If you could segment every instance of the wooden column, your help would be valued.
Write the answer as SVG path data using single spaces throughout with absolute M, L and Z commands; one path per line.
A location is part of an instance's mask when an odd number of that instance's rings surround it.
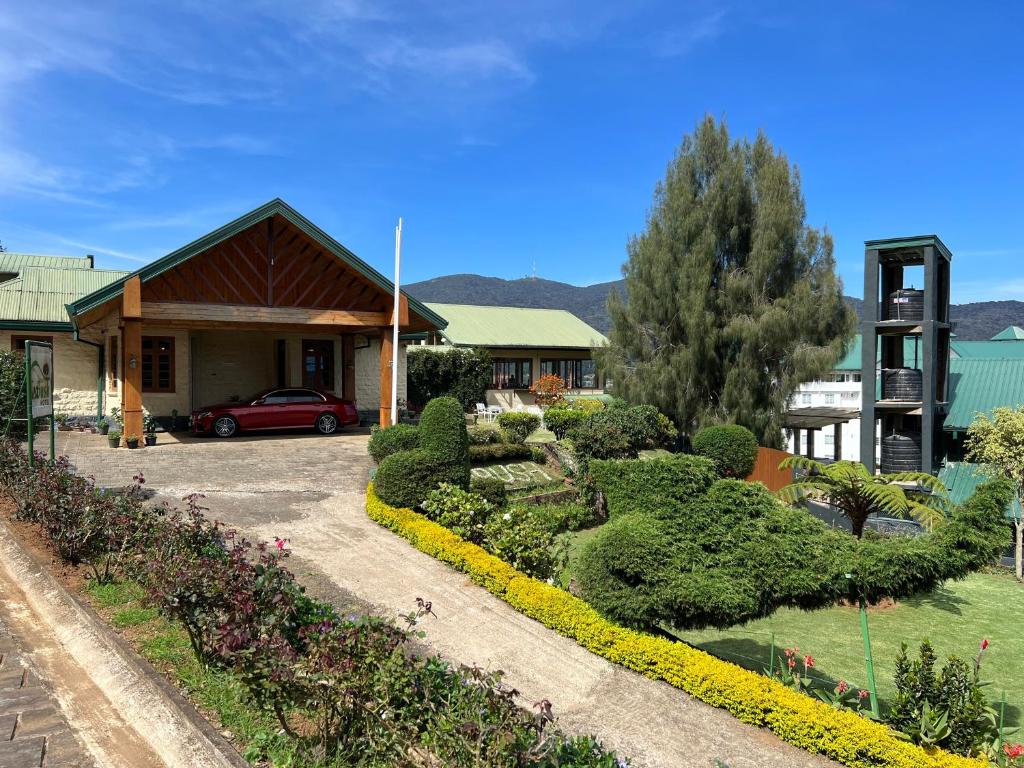
M 393 331 L 391 327 L 382 328 L 381 339 L 380 362 L 380 401 L 379 418 L 381 427 L 391 426 L 391 399 L 393 343 L 392 335 Z
M 123 373 L 122 408 L 125 436 L 133 434 L 141 438 L 143 432 L 141 339 L 142 335 L 141 280 L 137 275 L 125 282 L 122 300 L 122 336 L 124 367 Z

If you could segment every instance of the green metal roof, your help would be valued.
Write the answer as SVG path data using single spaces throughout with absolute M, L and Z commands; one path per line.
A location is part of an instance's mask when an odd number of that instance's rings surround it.
M 591 349 L 608 341 L 602 334 L 566 310 L 434 303 L 428 303 L 428 308 L 449 320 L 443 335 L 452 345 L 478 347 Z
M 76 267 L 60 269 L 22 266 L 18 277 L 0 284 L 0 327 L 17 329 L 56 330 L 72 330 L 65 305 L 124 277 L 127 273 L 122 271 L 89 269 Z
M 977 414 L 991 412 L 994 408 L 1002 406 L 1014 408 L 1024 405 L 1024 359 L 961 358 L 950 361 L 950 409 L 945 420 L 945 430 L 963 430 L 970 426 Z
M 89 256 L 77 257 L 30 254 L 6 252 L 0 252 L 0 274 L 16 274 L 29 267 L 39 267 L 65 269 L 92 269 L 93 259 Z
M 1006 340 L 1015 341 L 1024 340 L 1024 330 L 1018 326 L 1012 325 L 993 336 L 990 340 L 997 341 L 1002 341 Z
M 865 241 L 866 248 L 875 249 L 882 251 L 929 246 L 934 246 L 950 261 L 953 255 L 937 235 L 930 235 L 923 235 L 870 240 Z
M 966 462 L 948 462 L 939 472 L 939 479 L 948 487 L 951 500 L 958 504 L 963 503 L 973 494 L 978 485 L 985 481 L 987 477 L 982 471 L 979 465 Z M 1019 500 L 1014 499 L 1006 511 L 1007 517 L 1019 518 L 1022 512 Z
M 145 282 L 244 230 L 275 215 L 280 215 L 317 242 L 329 252 L 346 263 L 388 293 L 394 293 L 394 286 L 392 282 L 361 259 L 282 200 L 277 198 L 132 273 L 127 274 L 118 281 L 68 304 L 67 311 L 73 317 L 96 307 L 121 294 L 126 280 L 137 275 Z M 446 328 L 446 320 L 415 299 L 405 294 L 408 299 L 410 310 L 418 314 L 439 329 Z
M 982 340 L 978 341 L 972 340 L 958 340 L 951 340 L 951 348 L 957 357 L 964 359 L 1024 359 L 1024 340 L 1008 340 L 1000 341 Z
M 862 361 L 862 334 L 855 334 L 851 340 L 846 354 L 834 365 L 834 370 L 853 371 L 861 371 Z M 914 336 L 904 336 L 904 360 L 912 366 L 915 360 L 921 361 L 921 349 Z M 876 355 L 876 360 L 880 360 L 880 343 Z

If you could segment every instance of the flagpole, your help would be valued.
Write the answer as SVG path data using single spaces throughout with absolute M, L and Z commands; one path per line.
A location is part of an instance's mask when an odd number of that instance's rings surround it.
M 398 395 L 400 312 L 400 267 L 402 220 L 400 216 L 395 231 L 396 236 L 395 245 L 395 266 L 393 315 L 393 352 L 391 386 L 391 415 L 392 425 L 398 424 L 398 409 L 397 405 Z

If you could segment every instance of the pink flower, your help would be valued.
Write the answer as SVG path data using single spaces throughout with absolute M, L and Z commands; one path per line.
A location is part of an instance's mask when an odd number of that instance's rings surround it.
M 275 537 L 275 545 L 279 551 L 283 551 L 285 544 L 285 540 L 281 539 L 282 538 Z
M 869 692 L 866 690 L 862 689 L 858 691 L 858 695 L 860 699 L 865 699 L 869 697 Z
M 795 651 L 793 649 L 787 648 L 784 651 L 787 658 L 791 658 L 795 655 Z
M 790 669 L 795 668 L 796 664 L 796 662 L 794 659 L 790 658 L 791 659 L 788 659 L 787 663 Z
M 849 688 L 848 684 L 845 681 L 841 680 L 838 683 L 836 690 L 838 694 L 842 694 L 846 693 Z
M 989 640 L 987 639 L 983 639 L 980 644 L 980 648 L 982 651 L 986 650 L 989 646 Z
M 1005 753 L 1009 758 L 1014 759 L 1024 756 L 1024 744 L 1016 744 L 1012 745 L 1008 744 L 1004 744 L 1003 749 Z
M 813 656 L 809 655 L 809 654 L 804 656 L 804 666 L 808 668 L 814 668 L 814 661 Z

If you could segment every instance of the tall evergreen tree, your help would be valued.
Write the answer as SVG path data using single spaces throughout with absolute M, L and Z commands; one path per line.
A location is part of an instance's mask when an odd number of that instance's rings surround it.
M 807 226 L 798 173 L 761 133 L 754 142 L 730 140 L 727 127 L 708 116 L 685 139 L 656 190 L 645 233 L 630 239 L 625 267 L 626 299 L 613 292 L 608 303 L 612 324 L 609 345 L 598 351 L 599 363 L 612 380 L 616 393 L 631 401 L 656 405 L 689 432 L 711 423 L 738 423 L 752 430 L 762 445 L 780 446 L 783 409 L 799 384 L 827 371 L 841 355 L 854 329 L 855 316 L 844 301 L 841 280 L 836 276 L 831 236 Z

